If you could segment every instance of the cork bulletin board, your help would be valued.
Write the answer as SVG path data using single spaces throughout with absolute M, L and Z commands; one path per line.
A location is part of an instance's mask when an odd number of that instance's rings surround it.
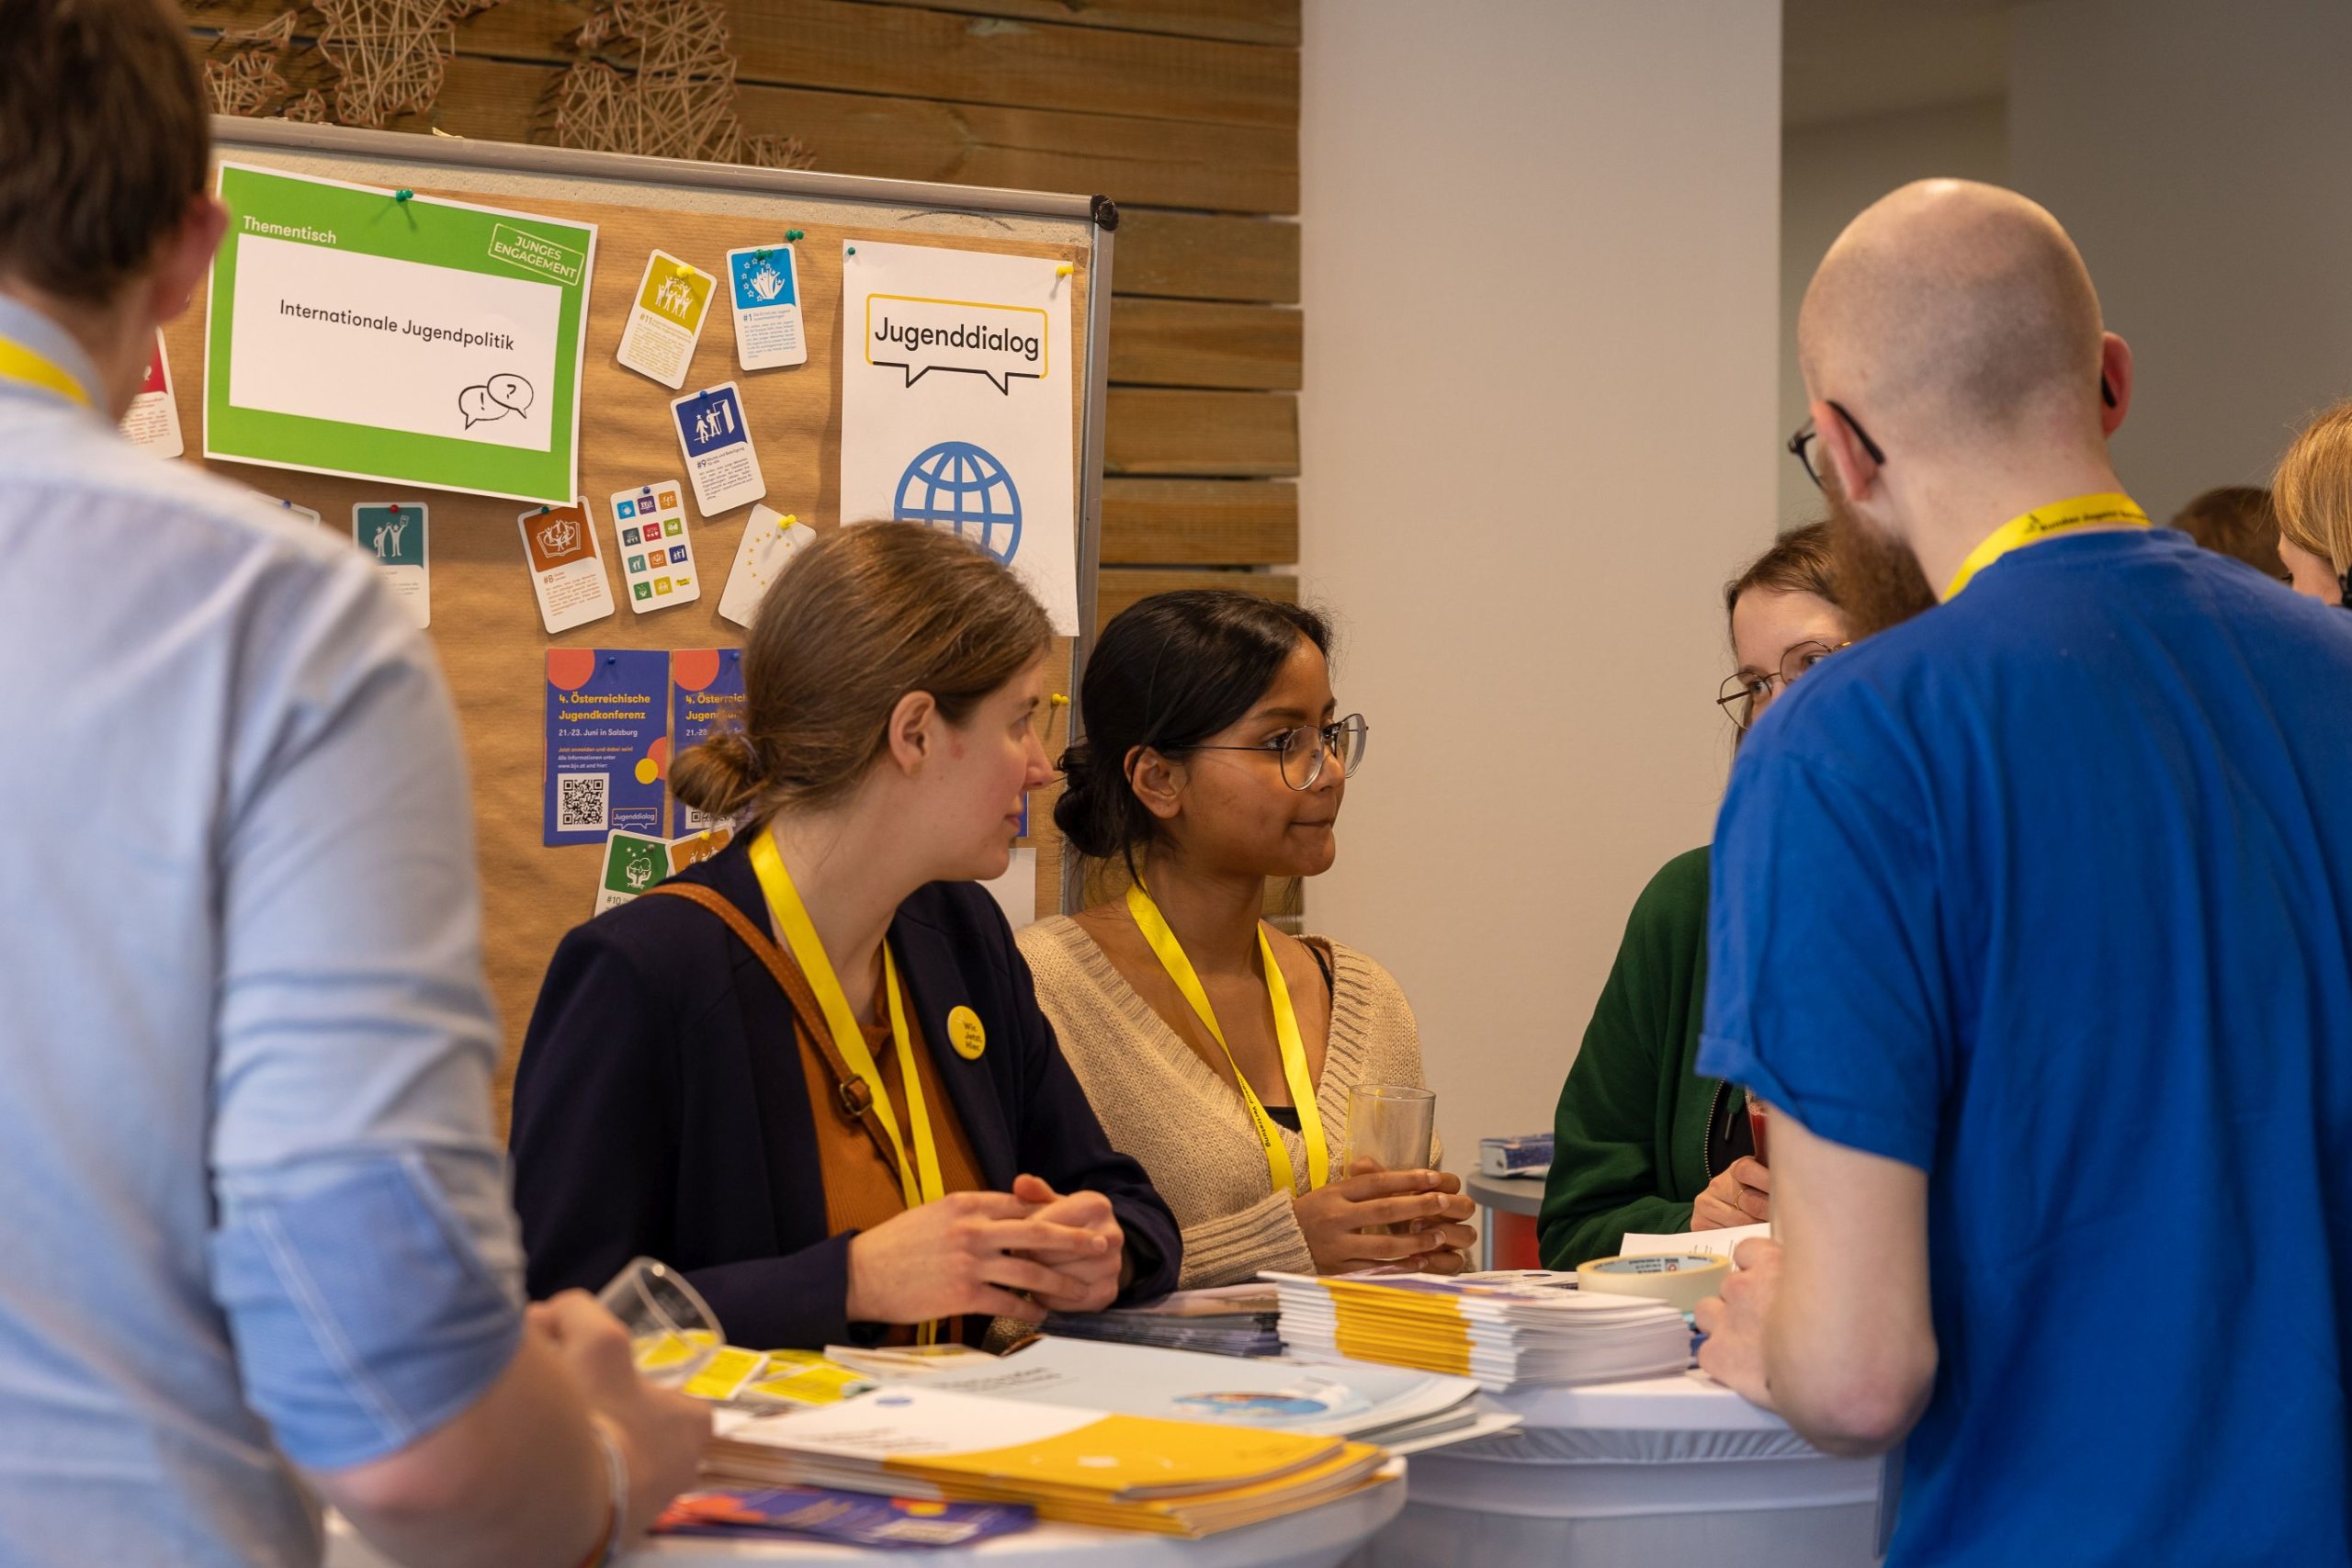
M 808 363 L 778 370 L 740 370 L 723 300 L 714 305 L 684 389 L 736 381 L 767 487 L 764 504 L 822 531 L 839 526 L 842 244 L 865 239 L 1046 257 L 1071 265 L 1073 350 L 1091 373 L 1073 378 L 1080 626 L 1092 626 L 1101 464 L 1101 293 L 1107 288 L 1108 224 L 1097 224 L 1085 198 L 982 191 L 350 130 L 216 119 L 219 157 L 310 175 L 499 206 L 599 226 L 581 384 L 579 488 L 594 513 L 616 614 L 552 637 L 544 631 L 515 520 L 525 502 L 227 462 L 211 463 L 214 472 L 319 513 L 322 525 L 347 540 L 355 503 L 423 501 L 430 509 L 431 629 L 464 729 L 484 907 L 485 958 L 506 1044 L 497 1090 L 503 1123 L 516 1055 L 546 965 L 561 936 L 593 911 L 602 845 L 543 846 L 541 801 L 547 653 L 551 647 L 662 649 L 741 647 L 744 633 L 716 612 L 751 507 L 705 516 L 688 500 L 685 521 L 704 589 L 698 601 L 639 615 L 630 608 L 608 495 L 628 486 L 686 477 L 668 405 L 676 393 L 616 363 L 614 355 L 647 254 L 656 246 L 716 274 L 729 248 L 781 242 L 795 228 Z M 165 334 L 188 460 L 200 462 L 205 315 L 200 299 Z M 1029 803 L 1040 915 L 1061 908 L 1063 881 L 1049 786 Z M 1049 660 L 1049 690 L 1069 694 L 1082 648 L 1063 639 Z M 1048 756 L 1065 745 L 1074 705 L 1049 715 Z

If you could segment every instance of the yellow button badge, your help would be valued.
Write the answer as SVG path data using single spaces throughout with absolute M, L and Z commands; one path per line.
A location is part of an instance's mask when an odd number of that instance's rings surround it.
M 967 1006 L 957 1006 L 947 1015 L 947 1030 L 953 1048 L 966 1060 L 978 1060 L 986 1047 L 985 1028 L 975 1011 Z

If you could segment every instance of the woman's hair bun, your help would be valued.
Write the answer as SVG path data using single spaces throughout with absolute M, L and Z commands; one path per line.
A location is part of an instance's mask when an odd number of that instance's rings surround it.
M 748 784 L 755 784 L 763 782 L 764 768 L 756 744 L 743 728 L 729 725 L 717 728 L 707 735 L 706 740 L 713 746 L 715 758 L 739 773 Z
M 734 819 L 756 800 L 767 784 L 766 769 L 757 743 L 741 725 L 729 724 L 711 729 L 703 740 L 676 756 L 670 770 L 672 791 L 685 805 L 720 818 Z
M 1102 767 L 1089 744 L 1082 741 L 1072 744 L 1058 760 L 1064 786 L 1053 810 L 1054 821 L 1066 840 L 1082 855 L 1103 860 L 1122 852 L 1126 804 L 1131 795 L 1124 779 L 1114 778 Z

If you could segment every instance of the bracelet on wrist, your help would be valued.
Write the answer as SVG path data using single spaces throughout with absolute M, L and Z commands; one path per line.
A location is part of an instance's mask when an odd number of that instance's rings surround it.
M 616 1559 L 626 1534 L 629 1481 L 627 1454 L 616 1434 L 600 1418 L 592 1418 L 591 1427 L 602 1451 L 608 1487 L 608 1523 L 602 1539 L 584 1561 L 582 1568 L 605 1568 Z

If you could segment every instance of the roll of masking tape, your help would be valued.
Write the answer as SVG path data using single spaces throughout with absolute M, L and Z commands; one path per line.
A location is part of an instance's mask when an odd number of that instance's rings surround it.
M 1661 1301 L 1683 1312 L 1691 1311 L 1700 1301 L 1718 1295 L 1732 1269 L 1729 1261 L 1718 1256 L 1692 1254 L 1610 1258 L 1585 1262 L 1576 1269 L 1579 1291 L 1643 1297 Z

